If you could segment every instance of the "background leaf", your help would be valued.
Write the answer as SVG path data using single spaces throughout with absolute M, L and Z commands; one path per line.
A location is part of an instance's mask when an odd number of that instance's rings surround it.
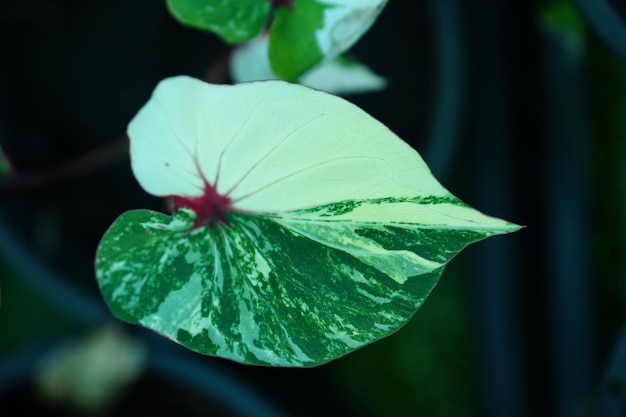
M 252 38 L 261 32 L 267 21 L 270 10 L 270 2 L 266 0 L 207 0 L 203 1 L 191 0 L 167 0 L 167 4 L 171 14 L 183 24 L 197 28 L 214 32 L 225 41 L 232 44 L 243 42 Z

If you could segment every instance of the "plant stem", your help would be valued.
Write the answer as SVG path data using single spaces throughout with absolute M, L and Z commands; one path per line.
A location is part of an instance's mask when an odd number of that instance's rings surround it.
M 107 166 L 129 156 L 128 148 L 129 149 L 128 137 L 124 137 L 78 157 L 45 170 L 33 172 L 22 173 L 15 171 L 9 176 L 0 178 L 0 203 L 33 190 L 44 187 L 69 178 L 90 173 Z

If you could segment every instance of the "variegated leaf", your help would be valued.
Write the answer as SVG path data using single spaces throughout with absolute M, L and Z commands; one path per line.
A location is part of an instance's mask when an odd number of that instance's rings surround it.
M 230 86 L 211 85 L 184 76 L 164 80 L 129 126 L 133 172 L 145 190 L 155 195 L 172 196 L 176 210 L 171 216 L 142 209 L 124 213 L 105 234 L 97 252 L 96 270 L 102 294 L 116 317 L 146 326 L 196 351 L 246 363 L 288 366 L 316 366 L 394 332 L 408 321 L 434 287 L 446 263 L 466 245 L 492 235 L 518 230 L 516 225 L 481 214 L 454 197 L 433 178 L 419 154 L 380 123 L 345 100 L 310 88 L 274 80 Z

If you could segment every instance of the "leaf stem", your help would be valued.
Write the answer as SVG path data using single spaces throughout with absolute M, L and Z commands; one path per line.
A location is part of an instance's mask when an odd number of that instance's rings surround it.
M 44 170 L 24 173 L 14 170 L 11 175 L 0 179 L 0 203 L 37 188 L 41 188 L 60 181 L 73 177 L 90 173 L 107 166 L 124 158 L 128 157 L 129 142 L 127 136 L 97 149 L 91 151 L 76 158 Z

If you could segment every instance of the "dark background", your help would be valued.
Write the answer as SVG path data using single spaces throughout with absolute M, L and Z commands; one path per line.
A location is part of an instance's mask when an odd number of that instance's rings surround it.
M 289 369 L 251 367 L 189 353 L 168 341 L 131 325 L 124 328 L 151 347 L 148 370 L 104 416 L 134 412 L 140 415 L 274 415 L 315 416 L 330 413 L 359 416 L 564 416 L 621 415 L 626 380 L 624 363 L 616 356 L 626 309 L 626 264 L 623 259 L 626 228 L 626 53 L 619 22 L 624 22 L 625 2 L 517 1 L 391 0 L 375 24 L 350 52 L 390 81 L 387 90 L 347 97 L 390 128 L 422 154 L 439 180 L 454 194 L 483 212 L 528 226 L 515 234 L 492 238 L 469 247 L 451 262 L 434 292 L 408 325 L 392 336 L 316 369 Z M 33 395 L 29 369 L 39 356 L 68 338 L 79 337 L 113 321 L 99 296 L 93 269 L 94 252 L 104 231 L 122 211 L 137 208 L 165 209 L 163 202 L 144 193 L 131 174 L 124 135 L 127 124 L 163 77 L 184 74 L 223 82 L 223 61 L 229 47 L 213 35 L 181 26 L 167 12 L 164 1 L 146 0 L 70 1 L 0 0 L 0 144 L 20 176 L 0 181 L 0 284 L 3 290 L 0 315 L 0 390 L 0 415 L 81 415 L 65 406 L 49 404 Z M 246 414 L 237 407 L 248 404 L 258 413 Z M 613 15 L 602 14 L 601 7 L 613 5 Z

